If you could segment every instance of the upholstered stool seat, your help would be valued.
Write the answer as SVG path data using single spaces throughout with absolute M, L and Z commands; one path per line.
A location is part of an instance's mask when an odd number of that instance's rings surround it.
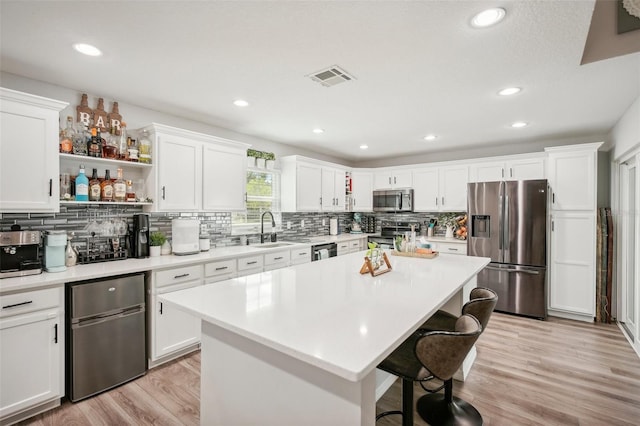
M 460 366 L 482 331 L 480 323 L 471 315 L 463 315 L 455 322 L 454 331 L 433 331 L 413 334 L 407 339 L 390 355 L 383 362 L 379 364 L 378 368 L 400 377 L 402 381 L 402 411 L 390 411 L 379 414 L 376 419 L 393 414 L 400 414 L 404 417 L 402 424 L 406 426 L 413 425 L 413 382 L 418 381 L 425 381 L 437 378 L 444 381 L 452 379 L 453 375 Z
M 484 330 L 487 326 L 488 322 L 498 300 L 498 296 L 493 290 L 480 287 L 476 287 L 470 293 L 470 300 L 462 307 L 462 314 L 469 314 L 474 316 L 480 323 Z M 454 330 L 458 317 L 442 310 L 439 310 L 434 314 L 418 329 L 423 330 Z

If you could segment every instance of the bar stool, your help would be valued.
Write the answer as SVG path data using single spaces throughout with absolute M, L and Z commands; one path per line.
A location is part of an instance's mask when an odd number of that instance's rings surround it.
M 460 366 L 482 332 L 482 327 L 476 318 L 471 315 L 465 314 L 456 320 L 454 331 L 440 331 L 418 332 L 413 334 L 405 341 L 377 367 L 394 375 L 399 376 L 402 380 L 402 411 L 390 411 L 382 413 L 376 416 L 376 420 L 388 415 L 399 414 L 403 417 L 403 426 L 413 426 L 413 381 L 422 382 L 436 378 L 445 381 L 445 391 L 447 389 L 446 381 L 452 381 L 453 376 Z M 463 405 L 459 402 L 457 397 L 455 401 L 458 405 Z M 441 423 L 431 423 L 436 426 Z
M 477 287 L 470 292 L 470 300 L 462 307 L 462 314 L 469 314 L 474 316 L 480 323 L 484 331 L 487 325 L 491 315 L 498 301 L 498 295 L 492 290 L 487 288 Z M 438 310 L 418 329 L 431 331 L 436 330 L 454 330 L 455 324 L 458 317 L 445 311 Z

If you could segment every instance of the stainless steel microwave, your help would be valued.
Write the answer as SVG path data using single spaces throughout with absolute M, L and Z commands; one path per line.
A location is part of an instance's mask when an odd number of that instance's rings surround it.
M 373 190 L 373 212 L 413 212 L 413 202 L 414 190 L 409 188 L 403 188 L 405 189 L 383 190 Z

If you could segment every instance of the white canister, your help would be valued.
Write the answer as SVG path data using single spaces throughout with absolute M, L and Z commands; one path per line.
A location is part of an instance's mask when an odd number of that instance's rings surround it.
M 201 252 L 205 252 L 210 250 L 210 240 L 208 235 L 200 235 L 199 242 L 199 247 Z

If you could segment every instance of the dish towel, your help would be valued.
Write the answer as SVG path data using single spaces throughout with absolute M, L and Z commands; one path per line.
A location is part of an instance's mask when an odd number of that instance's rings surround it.
M 318 252 L 320 261 L 321 260 L 323 259 L 327 259 L 329 256 L 329 254 L 328 249 L 320 249 Z

